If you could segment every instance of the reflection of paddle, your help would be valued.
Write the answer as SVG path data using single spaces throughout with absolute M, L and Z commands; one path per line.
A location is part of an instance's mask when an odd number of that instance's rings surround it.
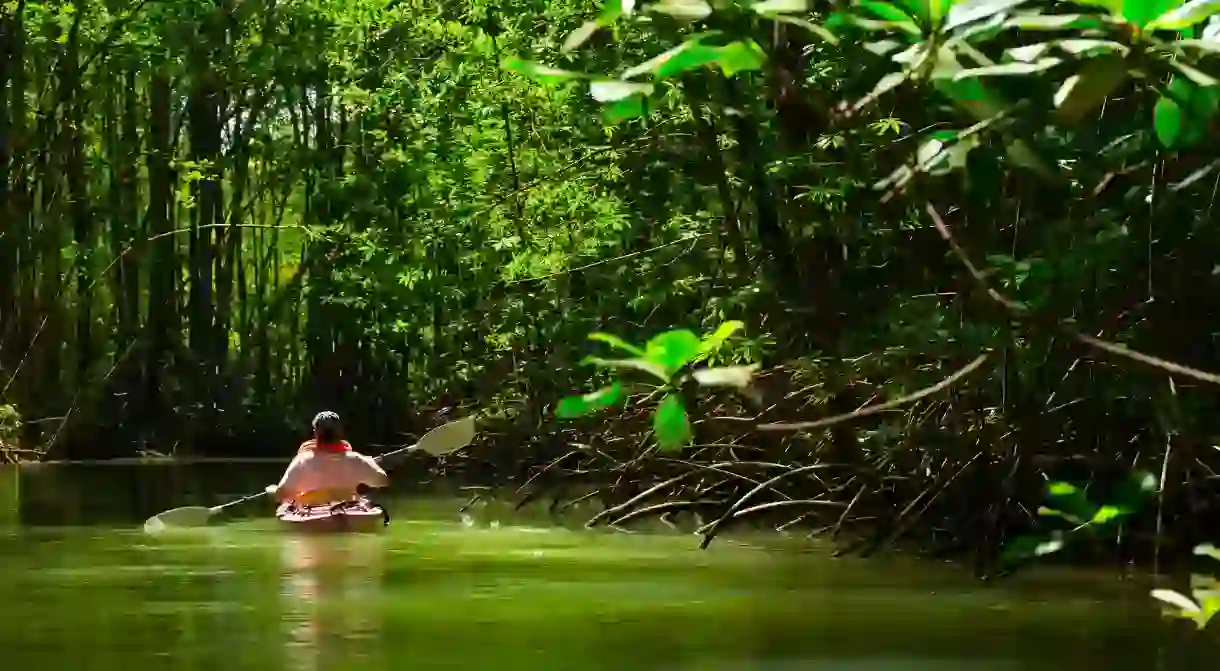
M 390 452 L 377 457 L 378 461 L 407 452 L 422 451 L 435 456 L 442 456 L 464 448 L 472 442 L 475 436 L 475 418 L 470 416 L 433 429 L 427 433 L 414 445 Z M 191 506 L 172 509 L 149 518 L 144 524 L 144 531 L 149 532 L 158 532 L 170 527 L 193 527 L 206 525 L 214 515 L 224 510 L 268 494 L 264 491 L 222 505 L 211 507 Z

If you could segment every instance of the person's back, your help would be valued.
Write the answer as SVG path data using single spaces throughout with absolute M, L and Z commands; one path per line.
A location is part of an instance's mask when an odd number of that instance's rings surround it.
M 303 443 L 278 484 L 267 488 L 280 502 L 292 502 L 299 505 L 319 505 L 353 499 L 361 485 L 384 487 L 389 482 L 386 474 L 374 460 L 353 450 L 348 442 L 342 439 L 338 416 L 332 412 L 321 412 L 314 419 L 314 438 Z

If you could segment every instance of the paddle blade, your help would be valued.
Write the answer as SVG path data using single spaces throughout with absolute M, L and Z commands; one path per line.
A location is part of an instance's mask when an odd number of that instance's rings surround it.
M 435 456 L 441 456 L 463 448 L 470 444 L 475 436 L 475 417 L 471 416 L 466 418 L 445 424 L 428 432 L 420 439 L 415 448 Z
M 197 527 L 206 525 L 211 517 L 212 512 L 209 508 L 203 507 L 188 506 L 168 510 L 150 518 L 144 523 L 144 531 L 150 533 L 156 533 L 171 528 Z

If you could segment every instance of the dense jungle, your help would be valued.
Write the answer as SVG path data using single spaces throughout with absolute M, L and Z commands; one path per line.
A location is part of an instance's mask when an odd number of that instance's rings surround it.
M 1048 482 L 1072 482 L 1103 500 L 1138 472 L 1155 478 L 1153 504 L 1128 511 L 1101 559 L 1187 555 L 1217 529 L 1220 235 L 1213 227 L 1220 159 L 1215 150 L 1220 23 L 1203 0 L 910 0 L 841 2 L 693 0 L 587 3 L 384 0 L 5 0 L 0 20 L 0 437 L 7 461 L 288 454 L 318 408 L 338 410 L 353 441 L 372 453 L 406 443 L 449 418 L 480 412 L 481 438 L 469 451 L 420 469 L 476 479 L 517 500 L 546 500 L 557 511 L 582 498 L 605 504 L 591 523 L 615 524 L 691 511 L 706 544 L 732 520 L 861 540 L 843 547 L 869 552 L 906 540 L 991 567 L 1006 541 L 1037 526 Z

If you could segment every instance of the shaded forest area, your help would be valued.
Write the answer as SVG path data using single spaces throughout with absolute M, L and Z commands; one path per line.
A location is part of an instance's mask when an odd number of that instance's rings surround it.
M 542 3 L 236 0 L 7 2 L 0 20 L 0 171 L 0 400 L 22 413 L 21 449 L 59 458 L 161 453 L 282 453 L 319 406 L 339 409 L 360 444 L 398 444 L 456 412 L 491 411 L 483 443 L 453 469 L 494 473 L 562 506 L 597 495 L 613 510 L 598 521 L 693 509 L 722 522 L 742 516 L 834 534 L 851 529 L 880 547 L 908 533 L 989 564 L 1006 537 L 1034 525 L 1046 480 L 1065 478 L 1102 490 L 1134 468 L 1158 474 L 1158 502 L 1122 537 L 1186 551 L 1216 526 L 1217 398 L 1220 235 L 1213 221 L 1220 162 L 1214 149 L 1220 29 L 1205 2 L 894 1 L 815 6 L 802 1 L 607 3 L 599 8 Z M 763 363 L 756 399 L 706 392 L 689 409 L 695 444 L 679 455 L 654 452 L 641 393 L 617 416 L 556 421 L 554 403 L 601 374 L 579 364 L 597 330 L 638 342 L 672 327 L 706 333 L 728 318 L 748 325 L 722 360 Z

